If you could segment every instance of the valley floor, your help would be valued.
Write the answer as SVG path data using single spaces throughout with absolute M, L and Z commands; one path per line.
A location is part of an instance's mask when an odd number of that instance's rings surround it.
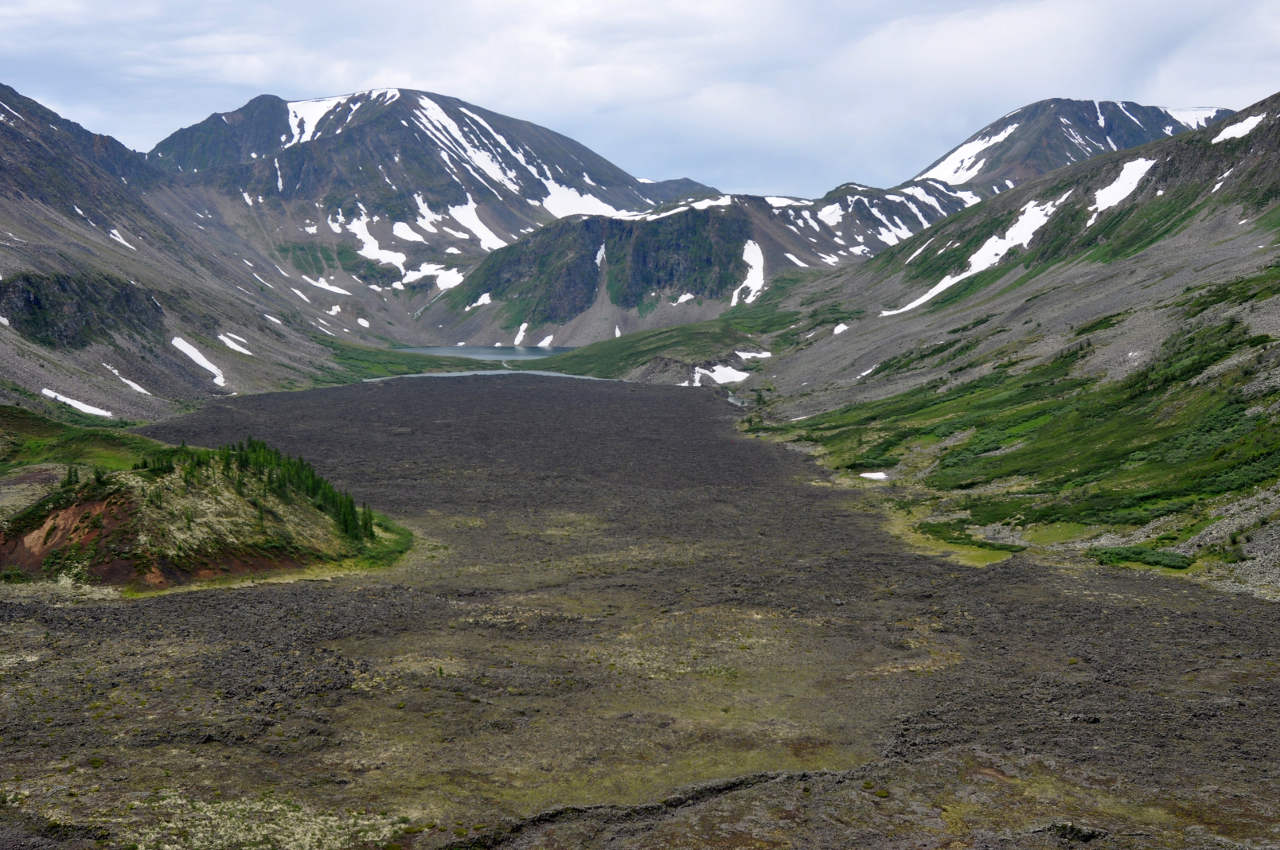
M 416 547 L 393 569 L 189 591 L 133 599 L 45 585 L 0 586 L 0 845 L 35 848 L 112 847 L 946 847 L 1251 847 L 1280 845 L 1280 607 L 1149 571 L 1046 566 L 1023 554 L 981 569 L 911 553 L 881 529 L 868 494 L 836 487 L 802 454 L 736 433 L 736 410 L 708 391 L 523 376 L 409 379 L 227 400 L 144 431 L 165 441 L 212 446 L 252 436 L 310 460 L 327 478 L 416 532 Z

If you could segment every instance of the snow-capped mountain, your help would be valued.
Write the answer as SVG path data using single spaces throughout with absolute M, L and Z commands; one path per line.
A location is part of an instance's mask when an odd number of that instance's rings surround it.
M 1213 124 L 1232 114 L 1232 110 L 1213 107 L 1174 109 L 1122 101 L 1047 99 L 1024 106 L 987 125 L 915 176 L 918 181 L 939 181 L 986 197 L 1003 192 L 1020 183 L 1065 166 L 1108 152 L 1127 149 Z
M 312 223 L 363 235 L 367 229 L 387 241 L 478 255 L 511 242 L 528 230 L 564 216 L 642 211 L 678 197 L 699 196 L 714 191 L 688 180 L 644 183 L 575 141 L 538 125 L 505 116 L 448 96 L 402 89 L 383 89 L 312 100 L 288 101 L 264 94 L 234 112 L 216 114 L 161 141 L 148 156 L 150 162 L 240 194 L 246 204 L 287 205 L 300 200 L 314 206 Z
M 974 182 L 959 187 L 928 174 L 888 191 L 846 183 L 819 199 L 723 195 L 690 180 L 653 183 L 637 179 L 563 135 L 447 97 L 405 90 L 383 90 L 295 103 L 266 95 L 172 135 L 146 157 L 81 128 L 8 88 L 0 88 L 0 372 L 0 392 L 10 399 L 71 398 L 91 410 L 148 418 L 210 393 L 249 392 L 318 379 L 333 364 L 331 347 L 341 340 L 407 344 L 586 343 L 622 333 L 712 318 L 738 304 L 755 302 L 782 273 L 824 281 L 937 225 L 990 192 Z M 1025 137 L 1025 116 L 1016 113 L 992 126 L 994 135 L 1023 119 L 999 144 Z M 1125 103 L 1136 124 L 1150 117 Z M 1129 139 L 1115 130 L 1109 138 L 1118 146 Z M 980 173 L 998 150 L 989 144 Z
M 1222 108 L 1175 110 L 1122 102 L 1053 99 L 1030 104 L 988 125 L 908 182 L 887 190 L 849 182 L 816 199 L 724 195 L 637 214 L 614 215 L 604 225 L 589 219 L 528 235 L 519 245 L 490 255 L 449 302 L 455 307 L 485 299 L 483 311 L 500 315 L 505 330 L 528 325 L 538 336 L 550 331 L 565 345 L 599 340 L 614 329 L 634 330 L 708 317 L 733 305 L 736 288 L 727 280 L 735 276 L 739 286 L 751 275 L 763 275 L 765 285 L 778 274 L 798 268 L 829 269 L 877 255 L 959 211 L 1048 172 L 1091 157 L 1169 137 L 1222 119 L 1231 112 Z M 609 294 L 596 284 L 604 272 L 593 261 L 601 244 L 608 259 Z M 720 245 L 732 233 L 732 247 L 715 251 L 693 246 Z M 619 301 L 619 292 L 635 294 Z M 759 257 L 758 268 L 746 258 Z
M 1110 151 L 1022 183 L 882 253 L 874 262 L 844 270 L 828 301 L 802 289 L 788 296 L 783 307 L 856 315 L 816 331 L 811 344 L 790 354 L 776 351 L 767 379 L 783 394 L 806 392 L 804 404 L 786 414 L 806 413 L 931 382 L 942 386 L 983 376 L 996 364 L 1042 363 L 1068 351 L 1081 358 L 1080 374 L 1122 376 L 1151 362 L 1161 341 L 1192 326 L 1235 320 L 1262 339 L 1275 333 L 1275 292 L 1277 201 L 1280 197 L 1280 95 L 1275 95 L 1228 118 L 1130 150 Z

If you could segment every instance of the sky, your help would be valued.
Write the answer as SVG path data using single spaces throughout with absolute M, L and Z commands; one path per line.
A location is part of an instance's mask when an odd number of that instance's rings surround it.
M 816 197 L 846 181 L 888 187 L 910 178 L 977 130 L 1017 107 L 1049 97 L 1133 100 L 1148 105 L 1245 107 L 1280 88 L 1280 0 L 1120 0 L 961 1 L 659 0 L 631 3 L 578 0 L 411 2 L 305 0 L 170 2 L 156 0 L 0 0 L 0 81 L 93 131 L 114 136 L 133 149 L 146 150 L 176 129 L 236 108 L 259 93 L 300 100 L 378 87 L 414 88 L 446 94 L 565 133 L 639 178 L 690 177 L 727 191 Z

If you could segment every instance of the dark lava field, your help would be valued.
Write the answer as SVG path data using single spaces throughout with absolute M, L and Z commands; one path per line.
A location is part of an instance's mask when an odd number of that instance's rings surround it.
M 252 436 L 310 460 L 328 478 L 415 533 L 415 548 L 388 570 L 286 576 L 137 598 L 45 585 L 0 586 L 0 846 L 28 848 L 583 848 L 1035 848 L 1280 847 L 1280 631 L 1275 604 L 1153 572 L 1119 568 L 1049 566 L 1022 555 L 982 569 L 914 553 L 881 529 L 876 501 L 894 497 L 892 487 L 839 488 L 804 454 L 738 434 L 738 410 L 710 391 L 528 376 L 402 379 L 315 391 L 233 398 L 143 431 L 165 441 L 214 446 Z

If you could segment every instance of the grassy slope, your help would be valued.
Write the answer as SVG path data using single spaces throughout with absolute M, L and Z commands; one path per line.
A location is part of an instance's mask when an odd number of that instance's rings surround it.
M 936 383 L 876 402 L 858 404 L 787 425 L 752 424 L 754 431 L 818 443 L 829 466 L 856 471 L 893 467 L 910 457 L 921 468 L 916 480 L 934 494 L 947 496 L 947 507 L 964 514 L 962 519 L 921 525 L 921 530 L 945 541 L 990 545 L 965 529 L 1002 524 L 1029 540 L 1053 528 L 1107 526 L 1133 529 L 1159 517 L 1174 517 L 1177 531 L 1150 542 L 1148 550 L 1097 551 L 1098 558 L 1186 566 L 1186 562 L 1149 549 L 1178 541 L 1203 521 L 1213 499 L 1280 479 L 1280 435 L 1274 410 L 1280 391 L 1254 379 L 1277 366 L 1280 354 L 1266 337 L 1250 336 L 1240 323 L 1203 321 L 1211 306 L 1269 297 L 1280 291 L 1280 269 L 1271 268 L 1258 276 L 1189 293 L 1182 305 L 1190 327 L 1167 340 L 1153 364 L 1119 382 L 1079 376 L 1072 368 L 1089 346 L 1088 334 L 1105 328 L 1106 322 L 1081 329 L 1081 343 L 1053 360 L 1026 370 L 1005 363 L 983 378 L 942 390 Z M 937 464 L 920 463 L 920 453 Z
M 618 378 L 660 357 L 695 364 L 731 357 L 737 349 L 766 347 L 773 352 L 798 349 L 806 344 L 804 334 L 821 324 L 831 324 L 854 317 L 860 312 L 829 306 L 806 310 L 784 309 L 783 300 L 799 286 L 818 277 L 820 273 L 786 272 L 775 278 L 756 303 L 740 305 L 709 321 L 629 334 L 618 338 L 594 343 L 571 352 L 517 364 L 519 368 L 555 371 L 606 378 Z
M 459 357 L 441 357 L 403 351 L 372 348 L 321 337 L 316 340 L 327 347 L 333 354 L 333 365 L 324 369 L 321 376 L 314 381 L 315 385 L 337 385 L 356 382 L 364 379 L 445 371 L 464 371 L 477 368 L 477 360 Z
M 341 528 L 341 508 L 353 509 L 349 497 L 333 489 L 303 463 L 279 457 L 252 464 L 238 464 L 234 452 L 170 447 L 134 434 L 58 423 L 17 407 L 0 407 L 0 476 L 39 464 L 68 465 L 68 480 L 50 494 L 0 522 L 0 538 L 39 527 L 50 514 L 87 502 L 132 503 L 129 533 L 90 546 L 75 544 L 50 553 L 44 573 L 51 578 L 65 571 L 84 581 L 95 559 L 107 560 L 107 542 L 118 548 L 137 536 L 132 558 L 142 568 L 162 560 L 181 569 L 215 562 L 220 551 L 267 558 L 279 557 L 305 561 L 342 561 L 351 566 L 381 566 L 393 561 L 411 546 L 411 534 L 382 517 L 372 518 L 377 530 L 371 535 Z M 306 468 L 308 483 L 283 479 L 282 470 L 286 466 Z M 7 580 L 23 578 L 19 573 L 0 567 Z

